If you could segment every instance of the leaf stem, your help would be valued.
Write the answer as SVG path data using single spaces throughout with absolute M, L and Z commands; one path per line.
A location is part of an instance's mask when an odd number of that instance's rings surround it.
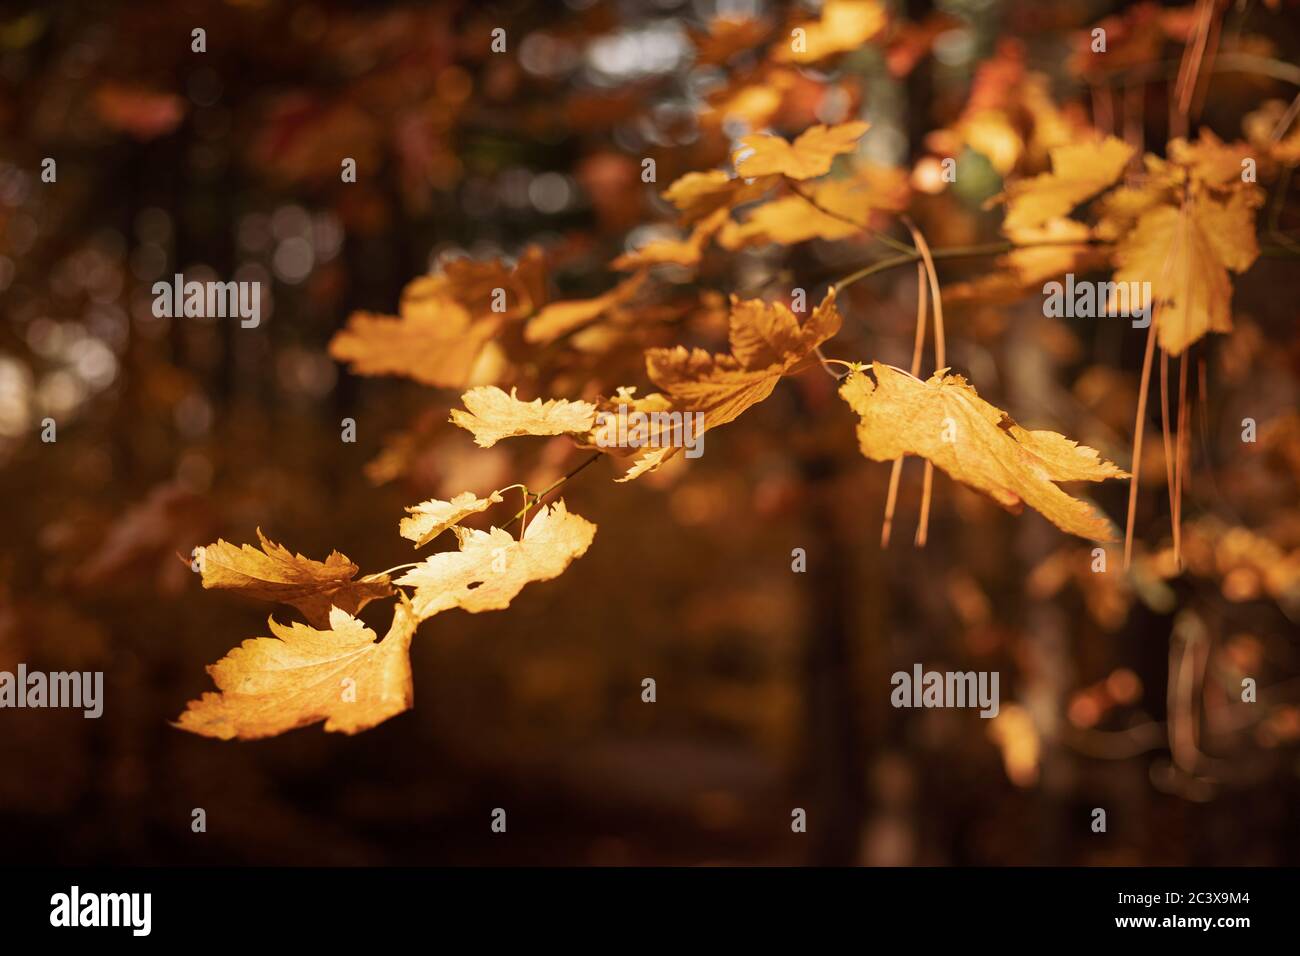
M 413 562 L 395 566 L 386 570 L 365 576 L 359 580 L 365 581 L 387 576 L 396 571 L 418 567 L 420 562 Z
M 787 176 L 783 178 L 789 188 L 799 196 L 823 214 L 855 227 L 873 239 L 891 247 L 902 253 L 911 254 L 917 252 L 915 248 L 897 240 L 885 233 L 873 229 L 849 216 L 840 213 L 825 206 L 803 189 L 799 183 Z
M 596 452 L 537 494 L 529 494 L 532 504 L 528 504 L 511 518 L 511 522 L 517 519 L 524 519 L 529 509 L 532 505 L 541 505 L 542 499 L 574 477 L 602 456 L 602 452 Z M 524 528 L 521 520 L 520 538 L 522 539 Z
M 1000 254 L 1020 249 L 1081 245 L 1111 245 L 1109 241 L 1092 238 L 1084 239 L 1060 240 L 1018 244 L 1007 241 L 964 246 L 955 246 L 930 250 L 931 259 L 938 260 L 975 257 Z M 922 261 L 923 257 L 917 249 L 906 254 L 879 260 L 840 279 L 833 286 L 836 292 L 865 278 L 907 264 Z
M 843 366 L 851 371 L 854 367 L 853 363 L 841 360 L 826 357 L 819 346 L 814 348 L 814 353 L 820 362 L 823 369 L 833 378 L 837 381 L 846 376 L 838 374 L 828 367 L 833 364 Z
M 921 257 L 930 288 L 934 323 L 935 352 L 936 370 L 946 367 L 945 334 L 941 297 L 934 260 L 927 242 L 910 217 L 904 216 L 902 220 L 911 234 L 917 250 Z M 914 547 L 924 547 L 927 543 L 933 479 L 934 463 L 927 458 L 923 475 L 923 489 L 918 524 L 914 539 Z

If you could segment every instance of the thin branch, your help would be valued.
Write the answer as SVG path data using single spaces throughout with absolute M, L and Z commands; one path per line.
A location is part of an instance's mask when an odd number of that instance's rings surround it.
M 1213 74 L 1232 73 L 1243 73 L 1268 77 L 1300 87 L 1300 66 L 1273 58 L 1239 52 L 1221 53 L 1217 54 L 1209 72 Z M 1182 57 L 1177 60 L 1169 60 L 1116 68 L 1109 71 L 1099 71 L 1095 76 L 1096 81 L 1102 83 L 1125 83 L 1135 81 L 1145 83 L 1162 83 L 1174 77 L 1181 71 Z M 1064 78 L 1062 82 L 1068 85 L 1084 82 Z
M 822 351 L 820 346 L 816 346 L 813 351 L 820 364 L 824 371 L 838 382 L 850 373 L 847 372 L 841 374 L 833 370 L 830 366 L 834 364 L 844 365 L 851 369 L 851 364 L 840 360 L 827 358 Z
M 935 352 L 936 370 L 946 367 L 945 335 L 941 296 L 934 260 L 927 242 L 919 229 L 909 217 L 905 216 L 901 219 L 910 232 L 918 252 L 921 256 L 930 287 L 935 331 Z M 927 459 L 925 465 L 921 506 L 918 525 L 914 541 L 915 547 L 924 547 L 928 537 L 928 526 L 933 480 L 933 463 Z
M 1086 239 L 1056 240 L 1032 243 L 1016 243 L 1004 241 L 975 245 L 947 247 L 929 250 L 933 260 L 969 258 L 1007 253 L 1013 250 L 1063 246 L 1112 245 L 1111 241 L 1090 238 Z M 876 261 L 838 280 L 833 287 L 837 293 L 863 279 L 899 266 L 922 261 L 923 257 L 918 250 L 907 254 Z
M 1165 450 L 1165 489 L 1169 494 L 1169 513 L 1174 522 L 1174 562 L 1177 567 L 1184 566 L 1181 559 L 1183 539 L 1179 532 L 1178 521 L 1178 505 L 1174 501 L 1174 490 L 1177 485 L 1174 480 L 1174 441 L 1170 438 L 1169 411 L 1169 352 L 1160 349 L 1160 434 Z
M 532 500 L 531 505 L 527 505 L 512 517 L 511 521 L 524 518 L 530 507 L 540 505 L 543 499 L 597 460 L 602 457 L 602 452 L 595 452 L 592 456 L 586 459 L 574 468 L 540 492 L 531 496 Z
M 868 226 L 846 215 L 840 213 L 825 206 L 803 189 L 798 182 L 788 177 L 782 177 L 790 189 L 816 209 L 824 214 L 857 228 L 872 238 L 885 244 L 900 252 L 910 254 L 917 252 L 914 248 L 896 240 L 885 233 L 872 229 Z
M 1137 503 L 1142 459 L 1142 442 L 1144 434 L 1145 416 L 1156 337 L 1156 324 L 1153 320 L 1149 326 L 1139 389 L 1131 470 L 1130 491 L 1125 536 L 1124 569 L 1128 570 L 1131 564 Z
M 918 376 L 924 347 L 926 324 L 925 320 L 928 309 L 926 274 L 924 263 L 917 262 L 917 277 L 918 297 L 914 343 L 911 367 L 911 375 Z M 904 456 L 899 456 L 892 464 L 881 535 L 881 549 L 887 548 L 890 540 L 899 487 Z
M 1190 351 L 1190 347 L 1180 356 L 1178 417 L 1175 444 L 1175 487 L 1173 499 L 1172 516 L 1175 546 L 1175 563 L 1178 568 L 1182 568 L 1181 545 L 1181 522 L 1183 489 L 1187 467 L 1187 460 L 1190 441 L 1190 417 L 1191 407 L 1188 401 L 1188 360 Z

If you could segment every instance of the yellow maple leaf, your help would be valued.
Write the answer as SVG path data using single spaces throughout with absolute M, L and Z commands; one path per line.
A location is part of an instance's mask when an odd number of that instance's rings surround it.
M 524 329 L 524 338 L 528 343 L 545 345 L 575 330 L 591 324 L 634 298 L 644 281 L 646 274 L 639 272 L 616 285 L 605 294 L 590 299 L 578 300 L 567 300 L 550 303 L 528 321 Z M 616 260 L 615 267 L 621 268 Z
M 257 532 L 262 551 L 250 545 L 237 546 L 221 539 L 200 549 L 199 560 L 203 588 L 237 591 L 249 597 L 292 605 L 302 611 L 309 621 L 322 627 L 328 622 L 332 605 L 354 615 L 370 601 L 393 593 L 388 578 L 382 575 L 353 580 L 359 568 L 341 553 L 334 550 L 323 563 L 293 553 L 266 538 L 258 528 Z
M 1057 147 L 1050 152 L 1052 171 L 1009 185 L 1005 194 L 1008 206 L 1003 229 L 1013 230 L 1033 227 L 1066 215 L 1076 206 L 1115 183 L 1119 178 L 1134 152 L 1133 147 L 1114 137 L 1109 137 L 1100 143 L 1081 143 Z
M 486 498 L 480 499 L 474 493 L 466 491 L 448 501 L 434 499 L 406 508 L 410 516 L 401 520 L 399 526 L 400 535 L 415 542 L 414 547 L 420 548 L 470 515 L 482 512 L 492 505 L 503 500 L 499 491 L 494 491 Z
M 789 42 L 780 45 L 774 52 L 774 59 L 779 62 L 814 63 L 834 55 L 855 50 L 882 32 L 887 22 L 886 12 L 879 0 L 826 0 L 821 9 L 819 18 L 802 24 L 792 30 Z
M 852 152 L 856 148 L 857 140 L 869 129 L 869 124 L 862 121 L 852 121 L 833 126 L 817 125 L 806 130 L 792 142 L 771 134 L 757 134 L 743 137 L 733 155 L 733 162 L 740 177 L 752 178 L 770 175 L 782 175 L 795 180 L 805 180 L 823 175 L 829 171 L 836 156 Z
M 1097 200 L 1094 209 L 1098 216 L 1096 235 L 1108 241 L 1114 241 L 1128 234 L 1142 215 L 1158 206 L 1175 201 L 1174 182 L 1163 172 L 1157 172 L 1142 183 L 1132 186 L 1120 186 L 1108 192 Z M 1148 168 L 1155 157 L 1147 156 Z
M 638 398 L 636 386 L 619 386 L 613 396 L 602 398 L 597 404 L 597 420 L 591 432 L 578 441 L 579 447 L 594 448 L 620 458 L 639 453 L 638 447 L 621 446 L 617 440 L 620 427 L 626 428 L 627 416 L 632 413 L 672 412 L 672 401 L 660 393 L 654 392 Z M 647 435 L 651 433 L 647 425 Z
M 671 264 L 683 267 L 698 266 L 705 247 L 711 238 L 730 221 L 728 210 L 724 208 L 717 210 L 696 224 L 686 239 L 664 239 L 654 240 L 637 250 L 618 256 L 611 265 L 617 270 L 640 269 L 655 265 Z
M 488 531 L 454 528 L 461 550 L 435 554 L 404 574 L 396 583 L 416 588 L 411 602 L 419 621 L 456 606 L 472 613 L 506 608 L 527 583 L 554 579 L 589 548 L 596 529 L 595 524 L 567 510 L 562 500 L 550 506 L 543 506 L 529 523 L 521 539 L 516 540 L 506 531 L 495 527 Z
M 582 401 L 554 400 L 544 402 L 539 398 L 529 402 L 518 399 L 514 388 L 508 395 L 494 385 L 471 389 L 461 396 L 466 410 L 452 409 L 450 421 L 472 432 L 478 446 L 489 448 L 502 438 L 528 435 L 541 436 L 588 432 L 594 423 L 596 408 L 592 403 Z
M 360 375 L 400 375 L 434 387 L 464 387 L 472 378 L 487 345 L 507 323 L 533 313 L 545 298 L 541 251 L 531 246 L 511 269 L 501 260 L 482 262 L 465 259 L 449 261 L 438 274 L 416 278 L 403 289 L 397 317 L 361 311 L 351 314 L 347 326 L 335 335 L 329 346 L 330 355 Z
M 1184 167 L 1190 177 L 1207 186 L 1214 188 L 1222 188 L 1242 182 L 1243 162 L 1254 157 L 1254 150 L 1244 142 L 1225 143 L 1206 127 L 1200 131 L 1197 141 L 1191 142 L 1178 138 L 1170 141 L 1167 149 L 1169 161 Z
M 418 621 L 405 597 L 395 606 L 392 624 L 383 641 L 376 643 L 376 633 L 352 615 L 337 607 L 330 612 L 327 630 L 296 623 L 285 627 L 271 618 L 268 625 L 275 636 L 248 639 L 207 670 L 221 693 L 208 692 L 189 703 L 174 725 L 183 730 L 224 740 L 268 737 L 324 720 L 325 730 L 356 734 L 408 709 L 414 700 L 408 649 Z
M 1023 501 L 1068 533 L 1102 542 L 1116 539 L 1110 522 L 1087 503 L 1065 493 L 1053 482 L 1127 477 L 1113 463 L 1103 460 L 1096 451 L 1050 431 L 1028 431 L 1015 424 L 1007 414 L 980 398 L 962 376 L 939 372 L 924 382 L 878 361 L 872 365 L 873 378 L 860 372 L 848 375 L 839 392 L 860 418 L 856 431 L 863 455 L 877 461 L 892 461 L 906 454 L 922 456 L 957 480 L 986 494 L 1008 509 L 1017 510 Z
M 718 237 L 719 245 L 729 250 L 765 243 L 793 244 L 816 238 L 833 241 L 859 234 L 869 225 L 870 214 L 875 210 L 898 211 L 905 208 L 910 192 L 905 172 L 893 168 L 864 164 L 851 177 L 817 182 L 804 190 L 809 196 L 795 194 L 768 201 L 754 208 L 742 223 L 727 222 Z
M 997 268 L 975 279 L 945 288 L 943 294 L 944 303 L 973 301 L 1008 304 L 1022 298 L 1026 292 L 1039 287 L 1047 280 L 1057 278 L 1069 272 L 1084 273 L 1106 262 L 1109 258 L 1102 250 L 1093 248 L 1087 243 L 1093 232 L 1085 224 L 1069 219 L 1054 219 L 1042 226 L 1013 230 L 1008 237 L 1019 247 L 996 259 Z
M 741 301 L 733 296 L 729 332 L 732 354 L 711 354 L 698 348 L 689 351 L 684 347 L 652 349 L 646 352 L 647 374 L 660 387 L 671 404 L 671 411 L 702 416 L 703 427 L 696 429 L 695 435 L 729 422 L 771 394 L 780 378 L 808 358 L 816 347 L 839 331 L 841 320 L 832 290 L 803 324 L 782 304 L 755 300 Z M 628 481 L 655 469 L 681 451 L 682 445 L 663 445 L 642 453 L 619 481 Z
M 494 317 L 471 323 L 467 313 L 453 302 L 447 301 L 442 316 L 422 312 L 419 316 L 399 318 L 364 312 L 353 313 L 346 327 L 331 340 L 329 351 L 332 357 L 349 365 L 352 372 L 361 375 L 398 375 L 430 386 L 458 388 L 468 383 L 486 345 L 500 331 L 501 323 Z
M 700 116 L 701 123 L 707 128 L 719 130 L 728 124 L 741 124 L 748 129 L 761 129 L 767 126 L 781 109 L 787 98 L 798 85 L 801 78 L 794 70 L 779 68 L 767 68 L 758 73 L 743 73 L 735 77 L 728 83 L 710 92 L 705 99 L 707 105 Z
M 545 299 L 545 258 L 539 246 L 528 246 L 513 265 L 502 259 L 477 260 L 466 257 L 454 258 L 444 263 L 438 276 L 447 295 L 462 305 L 475 317 L 494 312 L 507 320 L 521 318 L 537 310 Z
M 772 200 L 754 208 L 742 223 L 728 222 L 718 236 L 719 245 L 728 250 L 736 250 L 754 245 L 771 244 L 791 245 L 817 238 L 832 241 L 847 238 L 861 233 L 863 227 L 822 211 L 797 194 Z
M 714 170 L 706 172 L 690 172 L 676 179 L 662 195 L 664 199 L 676 207 L 684 224 L 689 224 L 709 216 L 721 209 L 728 209 L 759 197 L 777 181 L 773 178 L 765 177 L 748 184 L 743 178 L 730 177 L 725 171 Z
M 1159 204 L 1140 215 L 1135 227 L 1122 238 L 1115 252 L 1115 283 L 1136 282 L 1138 310 L 1151 303 L 1160 346 L 1175 356 L 1209 332 L 1226 332 L 1232 329 L 1231 302 L 1232 286 L 1228 271 L 1245 272 L 1260 254 L 1255 236 L 1255 211 L 1263 200 L 1262 190 L 1244 184 L 1223 199 L 1197 189 L 1181 207 Z M 1114 312 L 1115 295 L 1109 307 Z

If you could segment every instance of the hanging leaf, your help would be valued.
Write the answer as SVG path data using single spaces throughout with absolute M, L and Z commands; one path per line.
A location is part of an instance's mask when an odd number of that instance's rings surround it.
M 963 377 L 943 370 L 924 382 L 890 366 L 874 362 L 870 376 L 859 370 L 846 378 L 839 392 L 861 419 L 856 430 L 861 450 L 868 459 L 885 462 L 910 454 L 926 458 L 955 479 L 986 494 L 1009 510 L 1018 510 L 1024 502 L 1065 531 L 1101 542 L 1117 539 L 1112 524 L 1088 503 L 1066 494 L 1054 483 L 1064 481 L 1097 481 L 1128 476 L 1093 450 L 1051 431 L 1025 431 L 1004 412 L 981 399 Z

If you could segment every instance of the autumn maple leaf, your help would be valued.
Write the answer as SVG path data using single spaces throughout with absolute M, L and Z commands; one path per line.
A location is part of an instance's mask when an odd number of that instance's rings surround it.
M 656 239 L 635 251 L 618 256 L 612 264 L 613 268 L 622 270 L 633 269 L 642 269 L 650 266 L 667 264 L 682 267 L 692 267 L 698 265 L 709 240 L 730 221 L 728 209 L 720 208 L 699 222 L 684 239 Z
M 743 222 L 727 222 L 718 238 L 719 246 L 731 250 L 764 243 L 792 244 L 818 238 L 830 241 L 843 239 L 862 233 L 868 226 L 871 213 L 878 210 L 900 212 L 906 205 L 910 192 L 905 175 L 901 171 L 887 167 L 864 165 L 847 178 L 819 180 L 803 192 L 770 200 L 753 208 Z
M 1232 189 L 1224 199 L 1207 190 L 1196 188 L 1182 206 L 1158 204 L 1139 215 L 1135 227 L 1123 237 L 1115 252 L 1115 283 L 1132 282 L 1139 291 L 1137 309 L 1151 305 L 1159 343 L 1171 355 L 1180 354 L 1209 332 L 1226 332 L 1232 329 L 1231 301 L 1232 287 L 1229 271 L 1245 272 L 1260 254 L 1255 234 L 1255 211 L 1263 201 L 1262 192 L 1254 187 Z
M 800 42 L 788 42 L 777 49 L 775 58 L 779 61 L 811 64 L 837 54 L 855 50 L 882 32 L 888 20 L 883 4 L 877 0 L 826 0 L 817 20 L 809 21 L 796 28 L 802 31 L 802 36 L 794 35 Z
M 203 588 L 232 590 L 253 598 L 288 604 L 298 608 L 312 624 L 322 628 L 329 622 L 332 606 L 354 615 L 372 600 L 390 595 L 392 590 L 387 577 L 382 575 L 353 580 L 359 568 L 344 555 L 334 550 L 323 563 L 294 553 L 271 541 L 257 529 L 261 550 L 248 545 L 237 546 L 221 539 L 200 549 L 199 560 Z
M 1052 171 L 1011 185 L 1005 190 L 1008 206 L 1003 229 L 1014 230 L 1031 228 L 1066 215 L 1078 205 L 1117 182 L 1135 150 L 1130 146 L 1112 136 L 1099 143 L 1079 143 L 1059 147 L 1051 151 Z
M 725 210 L 760 197 L 778 181 L 775 177 L 759 177 L 748 183 L 744 178 L 731 177 L 721 169 L 704 172 L 689 172 L 676 180 L 663 192 L 663 198 L 678 209 L 680 220 L 686 225 L 711 216 L 719 210 Z
M 645 272 L 638 272 L 615 286 L 603 295 L 583 300 L 565 300 L 550 303 L 529 320 L 524 330 L 525 342 L 544 345 L 585 326 L 613 312 L 633 299 L 644 282 Z M 647 250 L 643 250 L 637 261 L 627 260 L 624 264 L 639 267 L 651 264 L 658 260 Z M 699 250 L 695 249 L 695 261 L 698 261 Z M 614 268 L 622 268 L 617 261 Z
M 463 388 L 469 381 L 487 345 L 510 322 L 524 318 L 540 307 L 546 295 L 541 251 L 531 246 L 511 270 L 501 261 L 453 260 L 439 274 L 417 278 L 403 289 L 398 317 L 356 311 L 330 344 L 330 356 L 349 364 L 353 372 L 363 375 L 400 375 L 431 386 Z
M 863 455 L 877 461 L 892 461 L 908 453 L 926 458 L 957 480 L 987 494 L 1008 509 L 1017 510 L 1023 501 L 1067 532 L 1098 541 L 1114 540 L 1116 535 L 1110 522 L 1085 502 L 1068 495 L 1054 483 L 1064 481 L 1096 481 L 1127 476 L 1111 462 L 1103 460 L 1096 451 L 1050 431 L 1028 431 L 1015 424 L 1007 414 L 980 398 L 964 378 L 943 370 L 924 382 L 878 361 L 871 366 L 872 377 L 857 371 L 845 379 L 839 393 L 860 417 L 857 433 Z
M 746 178 L 779 175 L 795 180 L 804 180 L 821 176 L 829 172 L 836 156 L 852 152 L 856 148 L 857 140 L 869 129 L 869 124 L 861 121 L 853 121 L 833 126 L 817 125 L 808 129 L 792 142 L 769 134 L 757 134 L 743 137 L 733 155 L 733 162 L 739 175 Z
M 472 432 L 478 445 L 487 449 L 505 437 L 530 435 L 539 436 L 581 433 L 589 431 L 595 421 L 596 407 L 588 402 L 560 400 L 526 402 L 517 398 L 514 388 L 509 395 L 493 385 L 468 390 L 461 398 L 466 410 L 452 409 L 451 422 Z
M 518 541 L 503 529 L 493 527 L 490 531 L 454 528 L 461 550 L 433 555 L 395 581 L 398 585 L 414 587 L 413 606 L 420 621 L 456 606 L 472 613 L 505 608 L 528 582 L 554 579 L 587 550 L 595 534 L 595 524 L 567 511 L 563 500 L 539 510 Z
M 299 623 L 287 626 L 268 620 L 273 636 L 249 639 L 208 669 L 221 693 L 208 692 L 188 704 L 174 726 L 197 734 L 226 740 L 268 737 L 324 720 L 325 730 L 356 734 L 408 709 L 414 700 L 408 649 L 418 621 L 405 597 L 395 605 L 392 625 L 383 640 L 351 614 L 335 606 L 328 614 L 328 627 L 319 629 Z
M 413 541 L 416 548 L 422 547 L 447 530 L 473 514 L 478 513 L 503 500 L 500 491 L 494 491 L 486 498 L 478 498 L 474 493 L 466 491 L 448 501 L 432 499 L 406 509 L 410 516 L 401 520 L 399 530 L 400 535 Z
M 731 422 L 750 407 L 770 396 L 780 378 L 805 361 L 817 346 L 838 332 L 841 324 L 833 289 L 802 325 L 785 305 L 754 300 L 742 301 L 733 296 L 730 320 L 731 354 L 711 354 L 701 349 L 688 350 L 683 347 L 654 349 L 646 353 L 647 375 L 660 387 L 675 412 L 702 415 L 703 426 L 697 433 Z M 682 450 L 681 445 L 662 445 L 642 453 L 619 481 L 628 481 L 655 469 Z

